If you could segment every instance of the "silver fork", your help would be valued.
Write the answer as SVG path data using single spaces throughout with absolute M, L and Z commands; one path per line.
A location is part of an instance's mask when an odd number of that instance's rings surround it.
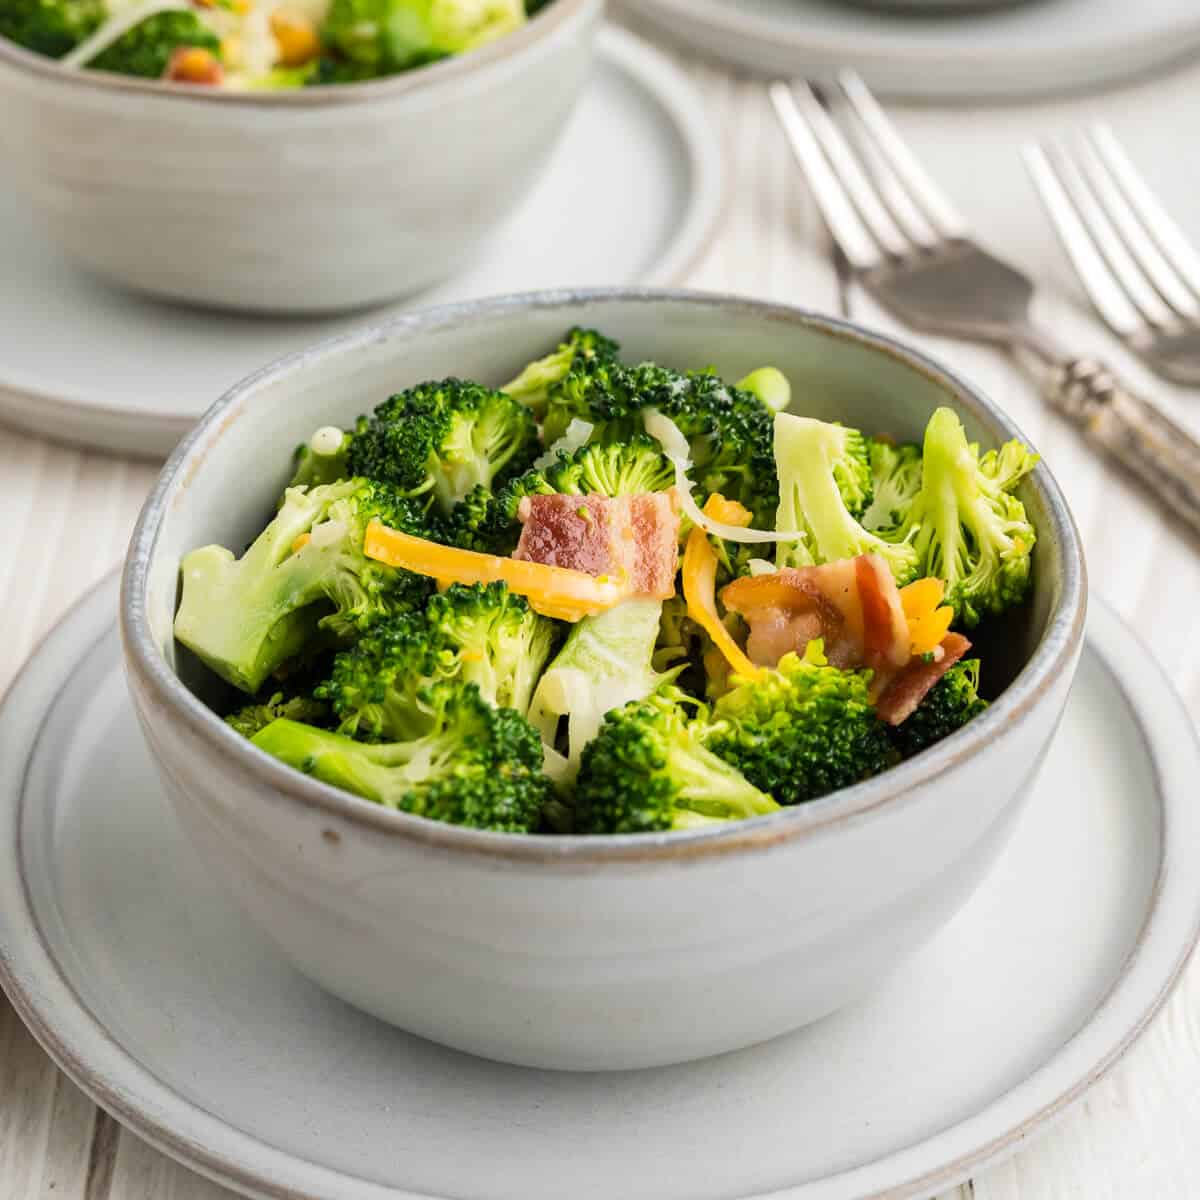
M 1149 402 L 1137 396 L 1096 359 L 1071 355 L 1047 329 L 1036 327 L 1029 312 L 1034 289 L 1028 277 L 987 252 L 971 239 L 967 224 L 921 166 L 857 75 L 845 72 L 837 79 L 855 141 L 852 145 L 808 84 L 775 82 L 769 86 L 770 98 L 832 236 L 860 282 L 902 321 L 930 332 L 998 344 L 1037 364 L 1044 398 L 1109 456 L 1134 475 L 1200 536 L 1200 442 Z
M 1163 376 L 1185 384 L 1200 383 L 1200 258 L 1151 192 L 1107 125 L 1097 124 L 1072 155 L 1056 147 L 1033 145 L 1024 150 L 1028 170 L 1067 254 L 1098 313 L 1114 331 Z

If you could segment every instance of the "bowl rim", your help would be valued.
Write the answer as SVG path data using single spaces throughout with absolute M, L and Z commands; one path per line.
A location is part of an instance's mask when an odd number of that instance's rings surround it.
M 430 91 L 444 84 L 452 87 L 465 76 L 513 58 L 541 43 L 570 22 L 602 7 L 604 0 L 553 0 L 518 29 L 476 49 L 384 78 L 317 87 L 263 92 L 207 88 L 159 79 L 148 79 L 109 72 L 65 69 L 58 60 L 30 51 L 0 34 L 0 65 L 52 82 L 118 94 L 160 96 L 167 101 L 257 107 L 310 108 L 387 99 L 405 94 Z
M 544 864 L 629 863 L 680 861 L 770 847 L 871 817 L 907 800 L 1018 725 L 1076 659 L 1082 641 L 1087 599 L 1086 572 L 1079 534 L 1062 492 L 1043 462 L 1028 477 L 1044 503 L 1049 528 L 1038 532 L 1060 548 L 1061 596 L 1034 651 L 1016 677 L 982 715 L 934 747 L 874 777 L 808 803 L 722 827 L 677 832 L 615 835 L 530 835 L 467 829 L 389 809 L 306 776 L 252 746 L 186 688 L 157 648 L 148 620 L 147 592 L 163 519 L 202 466 L 208 452 L 264 387 L 327 360 L 351 355 L 381 341 L 403 340 L 505 314 L 562 310 L 564 327 L 578 322 L 570 310 L 587 306 L 669 304 L 710 311 L 729 311 L 811 330 L 879 352 L 919 374 L 947 393 L 948 402 L 987 421 L 1005 438 L 1025 438 L 1018 426 L 980 391 L 917 350 L 851 322 L 789 306 L 720 293 L 650 288 L 589 288 L 528 292 L 449 304 L 414 312 L 328 340 L 281 358 L 233 385 L 215 402 L 169 457 L 137 520 L 122 572 L 120 628 L 126 665 L 144 720 L 176 720 L 213 754 L 237 764 L 262 789 L 370 832 L 449 852 Z M 153 719 L 136 693 L 139 688 L 153 700 Z M 602 327 L 603 313 L 586 318 Z

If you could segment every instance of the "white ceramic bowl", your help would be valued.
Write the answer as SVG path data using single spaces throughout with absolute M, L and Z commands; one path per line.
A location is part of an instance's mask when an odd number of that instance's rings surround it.
M 222 308 L 285 313 L 333 312 L 368 305 L 428 288 L 465 265 L 535 181 L 585 81 L 604 0 L 555 0 L 521 29 L 477 51 L 381 81 L 250 95 L 94 72 L 73 72 L 0 38 L 0 145 L 7 184 L 20 191 L 50 238 L 79 265 L 107 279 L 156 296 Z
M 862 993 L 958 910 L 1004 845 L 1060 717 L 1080 651 L 1086 589 L 1079 540 L 1061 494 L 1043 465 L 1024 483 L 1023 497 L 1038 530 L 1032 602 L 1009 626 L 1007 647 L 985 648 L 987 679 L 1008 685 L 987 713 L 935 748 L 868 782 L 783 813 L 704 832 L 618 837 L 532 837 L 468 831 L 385 809 L 290 770 L 234 734 L 199 698 L 212 684 L 172 643 L 180 556 L 202 543 L 243 544 L 261 528 L 287 478 L 289 449 L 322 423 L 348 421 L 399 387 L 451 373 L 498 384 L 577 323 L 599 328 L 622 341 L 627 355 L 684 367 L 711 363 L 733 378 L 767 362 L 784 369 L 804 412 L 916 438 L 934 406 L 950 403 L 985 447 L 1020 434 L 1008 419 L 967 383 L 885 338 L 798 310 L 698 294 L 630 291 L 532 294 L 434 309 L 288 357 L 239 384 L 215 405 L 167 463 L 133 537 L 124 573 L 121 624 L 131 690 L 145 736 L 186 831 L 256 924 L 302 972 L 353 1004 L 431 1039 L 492 1058 L 541 1067 L 603 1069 L 668 1064 L 748 1045 L 811 1022 Z

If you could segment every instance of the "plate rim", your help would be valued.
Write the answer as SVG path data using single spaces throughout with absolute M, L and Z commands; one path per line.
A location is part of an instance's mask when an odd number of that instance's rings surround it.
M 1079 1029 L 1027 1076 L 967 1119 L 867 1164 L 820 1179 L 738 1197 L 747 1200 L 895 1200 L 954 1185 L 1008 1155 L 1066 1111 L 1128 1052 L 1163 1006 L 1190 961 L 1200 935 L 1200 877 L 1184 869 L 1200 836 L 1200 809 L 1188 803 L 1188 787 L 1200 757 L 1200 738 L 1172 684 L 1139 637 L 1105 603 L 1092 599 L 1085 644 L 1134 711 L 1150 763 L 1163 816 L 1163 839 L 1158 874 L 1138 937 L 1111 987 Z M 374 1183 L 288 1153 L 232 1126 L 176 1092 L 122 1048 L 81 1000 L 42 938 L 23 877 L 18 839 L 0 837 L 0 987 L 46 1053 L 94 1102 L 145 1141 L 196 1172 L 247 1195 L 282 1200 L 336 1200 L 350 1184 L 366 1200 L 439 1200 L 443 1198 Z M 35 647 L 0 702 L 0 748 L 10 741 L 17 754 L 0 754 L 0 830 L 19 814 L 24 781 L 36 744 L 21 746 L 21 731 L 35 732 L 59 698 L 69 666 L 116 632 L 115 607 L 120 574 L 114 570 L 85 592 Z M 905 1173 L 905 1162 L 938 1159 Z M 1025 1114 L 1005 1124 L 1005 1112 L 1016 1109 Z
M 897 84 L 896 62 L 910 72 L 945 66 L 948 53 L 974 69 L 997 61 L 996 51 L 975 45 L 935 46 L 889 46 L 886 35 L 806 33 L 801 25 L 741 12 L 716 0 L 616 0 L 618 10 L 692 51 L 761 76 L 780 73 L 753 61 L 767 47 L 780 48 L 797 57 L 795 75 L 812 69 L 832 71 L 852 67 L 870 76 L 876 69 L 887 72 L 886 80 L 866 80 L 884 95 L 920 100 L 967 98 L 1000 101 L 1057 95 L 1125 81 L 1159 64 L 1181 61 L 1200 44 L 1200 10 L 1196 10 L 1116 44 L 1097 32 L 1069 45 L 1070 53 L 1065 55 L 1061 45 L 1032 47 L 1021 55 L 1023 62 L 1032 63 L 1037 79 L 1021 84 L 976 81 L 968 86 L 943 86 L 937 83 Z M 961 26 L 976 13 L 920 14 L 923 21 L 943 21 Z M 863 14 L 912 24 L 912 11 L 877 9 Z M 702 37 L 724 39 L 724 49 L 713 49 Z M 1079 69 L 1079 59 L 1094 59 L 1093 65 Z M 1009 5 L 1019 15 L 1021 5 Z
M 688 178 L 680 220 L 675 220 L 653 259 L 619 287 L 661 287 L 681 284 L 702 257 L 725 215 L 728 198 L 721 146 L 711 135 L 705 100 L 680 66 L 644 39 L 623 28 L 605 23 L 596 35 L 595 57 L 619 72 L 646 95 L 666 117 L 684 153 Z M 0 364 L 0 420 L 21 430 L 59 443 L 160 462 L 204 413 L 187 416 L 114 403 L 111 397 L 93 403 L 84 392 L 50 390 Z M 359 313 L 363 325 L 377 324 L 390 305 Z M 213 386 L 213 404 L 233 381 Z M 418 297 L 415 308 L 430 307 Z M 162 300 L 165 309 L 181 308 Z M 327 334 L 314 336 L 314 341 L 327 339 Z M 252 324 L 256 315 L 248 314 L 245 319 Z

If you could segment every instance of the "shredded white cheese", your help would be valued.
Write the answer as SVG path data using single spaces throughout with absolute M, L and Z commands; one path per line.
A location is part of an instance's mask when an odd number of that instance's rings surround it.
M 563 435 L 552 444 L 533 464 L 534 469 L 541 470 L 554 464 L 560 451 L 570 454 L 586 444 L 595 426 L 579 418 L 572 418 Z
M 804 540 L 805 534 L 799 531 L 787 532 L 768 531 L 742 527 L 715 520 L 703 513 L 691 494 L 694 486 L 686 472 L 691 465 L 690 450 L 686 438 L 672 420 L 656 410 L 647 408 L 644 418 L 645 429 L 649 435 L 657 439 L 675 471 L 677 489 L 683 510 L 692 522 L 709 533 L 729 541 L 751 544 Z

